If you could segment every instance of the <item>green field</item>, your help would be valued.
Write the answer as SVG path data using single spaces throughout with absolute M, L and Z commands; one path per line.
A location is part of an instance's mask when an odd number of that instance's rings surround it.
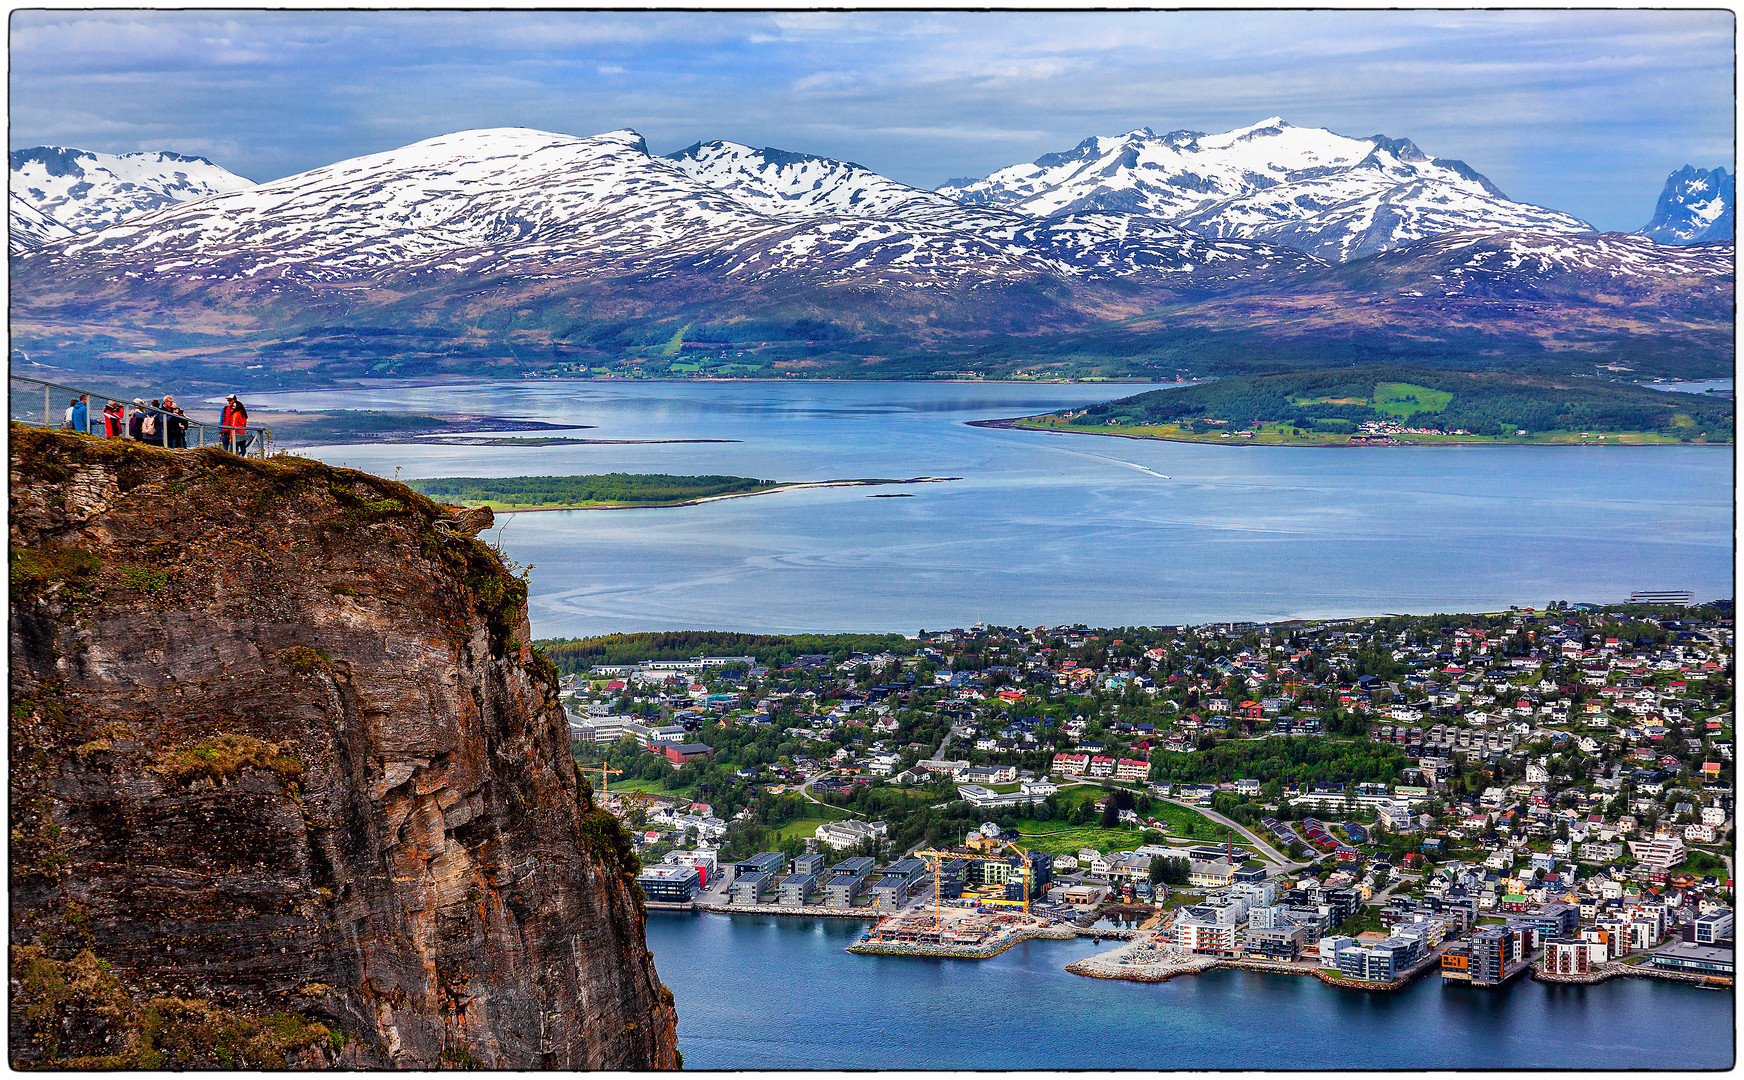
M 692 797 L 689 789 L 669 787 L 659 780 L 645 779 L 638 779 L 619 781 L 614 778 L 609 787 L 612 792 L 640 792 L 653 795 Z M 583 770 L 597 791 L 599 784 L 599 773 L 595 771 Z
M 1044 851 L 1057 855 L 1066 854 L 1075 855 L 1080 848 L 1091 847 L 1103 852 L 1133 850 L 1143 843 L 1139 832 L 1129 829 L 1106 829 L 1098 827 L 1060 827 L 1057 822 L 1044 822 L 1031 819 L 1021 819 L 1014 824 L 1020 834 L 1019 845 L 1029 849 Z
M 1168 837 L 1189 839 L 1199 841 L 1223 841 L 1231 835 L 1230 831 L 1194 810 L 1169 803 L 1158 801 L 1153 804 L 1153 816 L 1169 824 Z M 1234 833 L 1233 837 L 1236 847 L 1252 850 L 1253 846 L 1242 838 L 1239 833 Z
M 854 816 L 847 811 L 833 806 L 824 805 L 814 808 L 822 811 L 823 818 L 801 818 L 790 822 L 771 833 L 769 843 L 777 845 L 791 838 L 808 838 L 813 836 L 821 825 L 829 821 L 838 821 Z
M 1399 382 L 1379 382 L 1370 403 L 1378 411 L 1405 420 L 1419 412 L 1439 413 L 1445 410 L 1454 396 L 1451 392 Z

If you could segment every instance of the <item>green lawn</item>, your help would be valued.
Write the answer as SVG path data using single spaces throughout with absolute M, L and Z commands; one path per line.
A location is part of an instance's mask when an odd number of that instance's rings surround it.
M 610 787 L 610 791 L 634 791 L 655 795 L 678 796 L 690 797 L 690 789 L 668 787 L 660 780 L 646 779 L 637 779 L 622 781 L 613 778 Z M 599 777 L 598 772 L 583 770 L 598 791 Z
M 822 807 L 825 818 L 805 818 L 792 821 L 770 834 L 770 843 L 776 845 L 792 838 L 808 838 L 814 836 L 819 826 L 827 821 L 842 820 L 850 816 L 848 812 L 834 807 Z
M 1108 829 L 1086 826 L 1063 826 L 1057 822 L 1046 822 L 1024 819 L 1015 823 L 1020 833 L 1019 845 L 1026 848 L 1049 852 L 1056 855 L 1065 854 L 1075 855 L 1080 848 L 1091 847 L 1103 852 L 1115 850 L 1130 851 L 1141 845 L 1142 841 L 1139 833 L 1130 829 Z
M 1182 838 L 1199 841 L 1222 841 L 1231 834 L 1224 826 L 1217 824 L 1195 810 L 1160 801 L 1153 802 L 1153 816 L 1168 823 L 1170 838 Z M 1232 834 L 1236 847 L 1252 850 L 1253 845 L 1241 838 L 1240 834 Z

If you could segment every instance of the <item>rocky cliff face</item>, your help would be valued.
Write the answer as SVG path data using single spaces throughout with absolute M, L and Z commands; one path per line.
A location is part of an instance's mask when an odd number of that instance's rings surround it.
M 675 1013 L 647 952 L 628 839 L 575 771 L 551 666 L 526 645 L 525 588 L 474 535 L 490 518 L 442 508 L 398 483 L 301 459 L 245 460 L 209 450 L 171 452 L 13 426 L 11 455 L 11 1060 L 20 1065 L 272 1066 L 574 1068 L 676 1067 Z

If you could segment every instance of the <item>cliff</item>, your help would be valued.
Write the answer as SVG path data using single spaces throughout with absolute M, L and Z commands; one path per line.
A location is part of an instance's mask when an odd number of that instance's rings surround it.
M 529 647 L 524 586 L 475 535 L 490 517 L 440 506 L 395 482 L 302 459 L 245 460 L 213 450 L 167 451 L 15 426 L 11 430 L 11 1061 L 23 1067 L 319 1067 L 665 1068 L 678 1066 L 674 1010 L 644 943 L 642 907 L 628 838 L 575 771 L 552 666 Z

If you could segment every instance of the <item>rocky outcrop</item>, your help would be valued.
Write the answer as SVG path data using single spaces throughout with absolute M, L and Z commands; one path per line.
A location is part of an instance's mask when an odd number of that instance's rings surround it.
M 475 534 L 487 524 L 378 477 L 294 458 L 249 461 L 214 450 L 170 451 L 16 426 L 11 431 L 11 1060 L 20 1065 L 294 1066 L 639 1069 L 677 1066 L 675 1014 L 644 943 L 641 899 L 627 837 L 575 771 L 551 665 L 529 647 L 524 585 Z

